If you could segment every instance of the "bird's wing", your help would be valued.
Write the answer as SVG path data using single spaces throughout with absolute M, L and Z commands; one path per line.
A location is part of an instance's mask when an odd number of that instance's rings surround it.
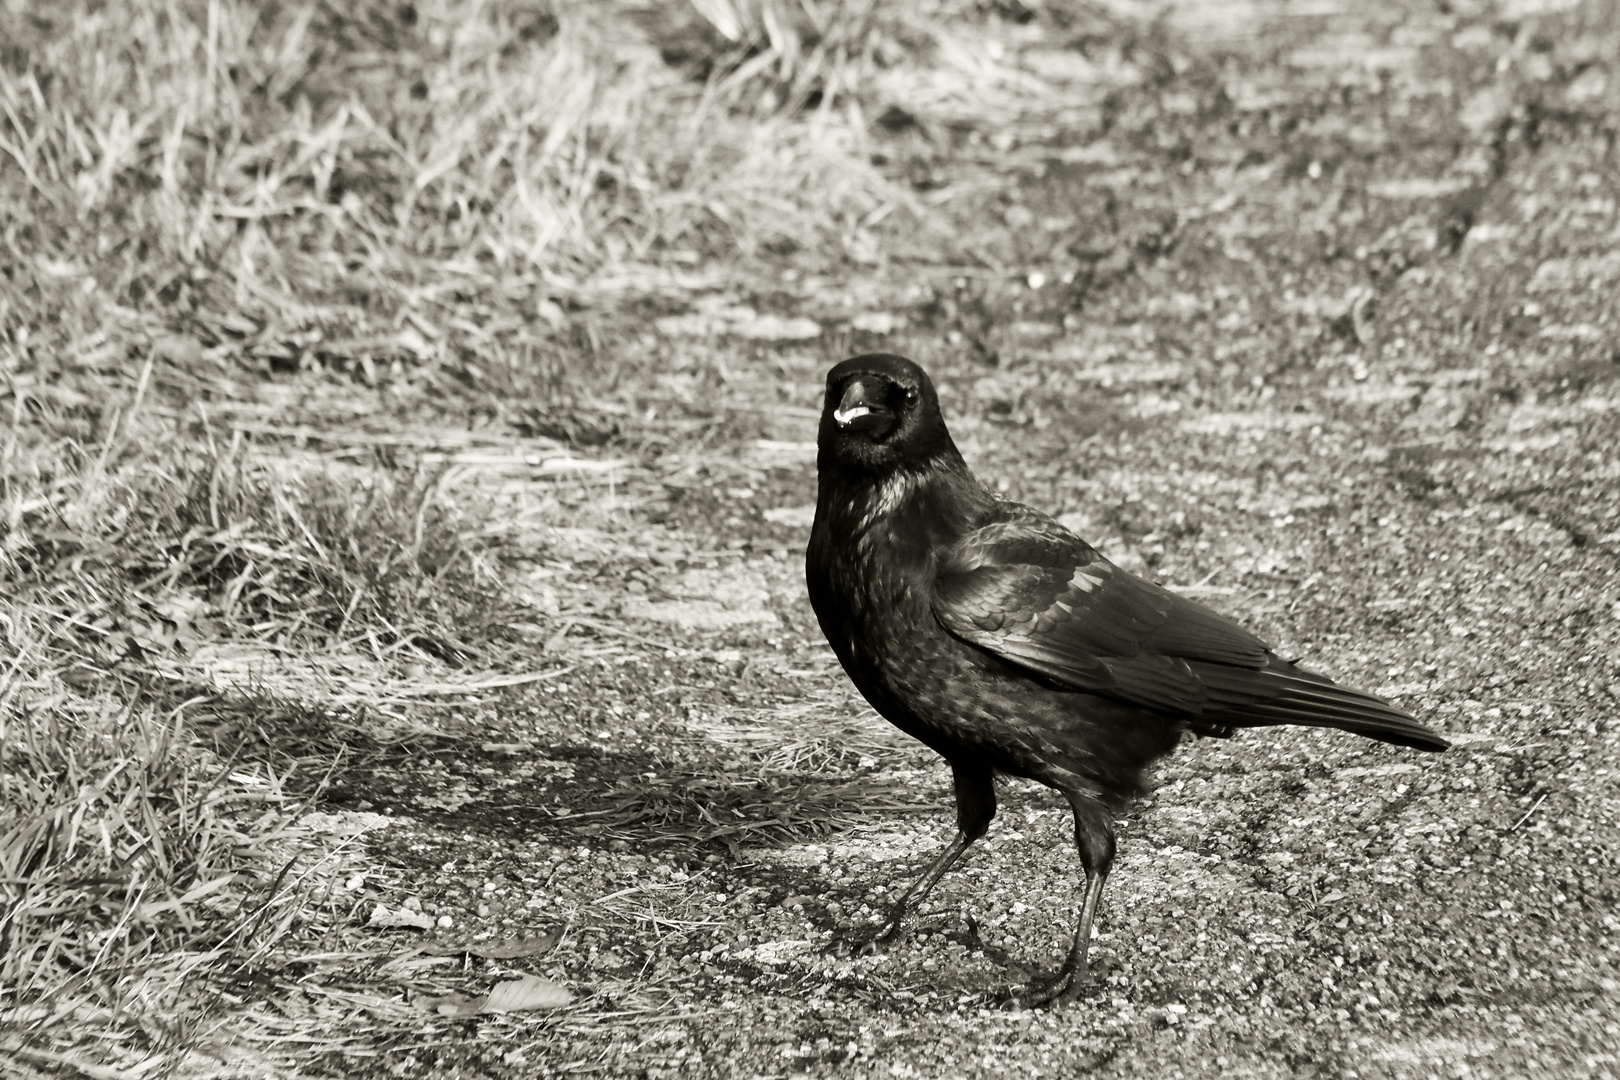
M 940 563 L 934 602 L 935 617 L 950 633 L 1007 661 L 1062 685 L 1107 694 L 1150 707 L 1200 714 L 1209 703 L 1219 712 L 1222 695 L 1217 690 L 1214 703 L 1203 673 L 1209 664 L 1256 671 L 1272 661 L 1265 643 L 1219 613 L 1119 569 L 1053 519 L 1017 504 L 1004 504 L 995 519 L 963 537 Z

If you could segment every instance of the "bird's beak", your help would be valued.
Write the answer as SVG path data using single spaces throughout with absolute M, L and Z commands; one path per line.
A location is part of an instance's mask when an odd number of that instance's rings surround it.
M 869 387 L 863 379 L 857 376 L 846 384 L 840 403 L 833 412 L 833 418 L 840 428 L 849 431 L 872 431 L 885 428 L 893 422 L 893 412 L 879 402 L 875 387 Z

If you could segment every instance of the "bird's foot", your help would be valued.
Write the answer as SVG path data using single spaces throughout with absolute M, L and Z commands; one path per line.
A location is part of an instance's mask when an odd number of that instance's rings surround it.
M 875 928 L 869 925 L 850 928 L 835 939 L 834 950 L 840 955 L 853 957 L 874 955 L 900 942 L 905 936 L 904 923 L 909 910 L 909 894 L 896 904 L 883 924 Z
M 1083 996 L 1098 985 L 1087 967 L 1075 969 L 1066 965 L 1054 975 L 1044 978 L 1032 978 L 1026 985 L 1010 987 L 1003 993 L 1003 1003 L 1010 1008 L 1026 1008 L 1057 1007 Z
M 875 928 L 870 926 L 856 927 L 846 931 L 835 938 L 834 949 L 840 955 L 851 957 L 870 956 L 886 950 L 904 938 L 904 932 L 898 920 L 890 920 Z
M 1056 976 L 1045 980 L 1033 980 L 1024 988 L 1021 1003 L 1026 1007 L 1035 1008 L 1061 1005 L 1082 995 L 1092 982 L 1085 973 L 1067 973 L 1060 971 Z

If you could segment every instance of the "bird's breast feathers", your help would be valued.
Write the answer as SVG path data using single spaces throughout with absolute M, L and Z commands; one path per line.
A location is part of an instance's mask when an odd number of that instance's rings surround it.
M 865 504 L 864 521 L 868 525 L 893 515 L 911 500 L 921 486 L 922 478 L 909 471 L 901 470 L 882 478 L 871 493 L 866 494 L 862 500 Z

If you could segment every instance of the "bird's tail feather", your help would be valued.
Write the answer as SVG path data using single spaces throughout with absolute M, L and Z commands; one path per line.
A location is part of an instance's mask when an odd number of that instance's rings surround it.
M 1269 667 L 1259 670 L 1223 667 L 1215 671 L 1200 670 L 1199 675 L 1210 693 L 1210 704 L 1217 707 L 1211 720 L 1234 728 L 1291 725 L 1337 728 L 1387 743 L 1431 751 L 1449 749 L 1449 742 L 1406 713 L 1374 695 L 1335 684 L 1327 678 L 1274 657 Z

